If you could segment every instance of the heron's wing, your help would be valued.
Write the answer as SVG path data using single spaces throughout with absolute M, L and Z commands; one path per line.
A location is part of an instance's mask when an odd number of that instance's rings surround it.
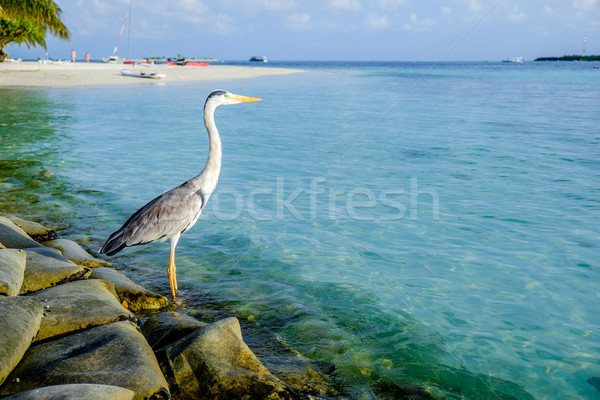
M 122 227 L 111 235 L 99 252 L 109 255 L 114 254 L 126 247 L 144 244 L 172 236 L 188 229 L 198 218 L 204 205 L 204 197 L 201 191 L 192 192 L 181 186 L 169 191 L 152 200 L 130 217 Z

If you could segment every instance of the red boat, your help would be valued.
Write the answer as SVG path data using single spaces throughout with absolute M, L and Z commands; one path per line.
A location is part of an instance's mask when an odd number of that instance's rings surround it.
M 166 63 L 168 65 L 172 65 L 172 66 L 176 65 L 191 66 L 209 66 L 209 63 L 194 61 L 187 61 L 183 60 L 171 61 L 167 60 Z

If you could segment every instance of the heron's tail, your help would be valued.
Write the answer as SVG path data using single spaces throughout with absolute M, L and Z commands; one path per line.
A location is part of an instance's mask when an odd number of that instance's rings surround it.
M 99 251 L 100 254 L 105 254 L 111 256 L 117 253 L 123 249 L 128 247 L 126 243 L 127 239 L 124 234 L 124 229 L 119 229 L 119 230 L 110 235 L 110 236 L 102 247 Z

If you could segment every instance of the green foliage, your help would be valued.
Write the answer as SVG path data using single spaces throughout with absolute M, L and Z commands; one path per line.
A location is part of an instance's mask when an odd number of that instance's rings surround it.
M 51 0 L 0 0 L 0 62 L 7 55 L 1 50 L 9 43 L 25 44 L 29 47 L 33 47 L 40 46 L 46 48 L 46 32 L 54 35 L 61 39 L 70 40 L 70 33 L 66 27 L 60 19 L 61 10 L 55 2 Z

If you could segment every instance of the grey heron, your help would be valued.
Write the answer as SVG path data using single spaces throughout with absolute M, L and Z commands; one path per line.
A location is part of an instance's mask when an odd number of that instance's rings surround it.
M 176 299 L 177 284 L 175 260 L 175 249 L 182 233 L 191 228 L 197 221 L 203 209 L 216 187 L 221 169 L 222 151 L 220 136 L 215 123 L 214 116 L 215 110 L 218 106 L 257 101 L 262 99 L 233 94 L 223 90 L 214 90 L 207 98 L 204 105 L 204 122 L 209 138 L 209 149 L 207 161 L 200 174 L 153 199 L 137 211 L 125 222 L 121 228 L 111 234 L 99 252 L 110 256 L 115 254 L 127 247 L 146 244 L 157 241 L 170 240 L 170 254 L 167 272 L 169 280 L 172 298 Z

